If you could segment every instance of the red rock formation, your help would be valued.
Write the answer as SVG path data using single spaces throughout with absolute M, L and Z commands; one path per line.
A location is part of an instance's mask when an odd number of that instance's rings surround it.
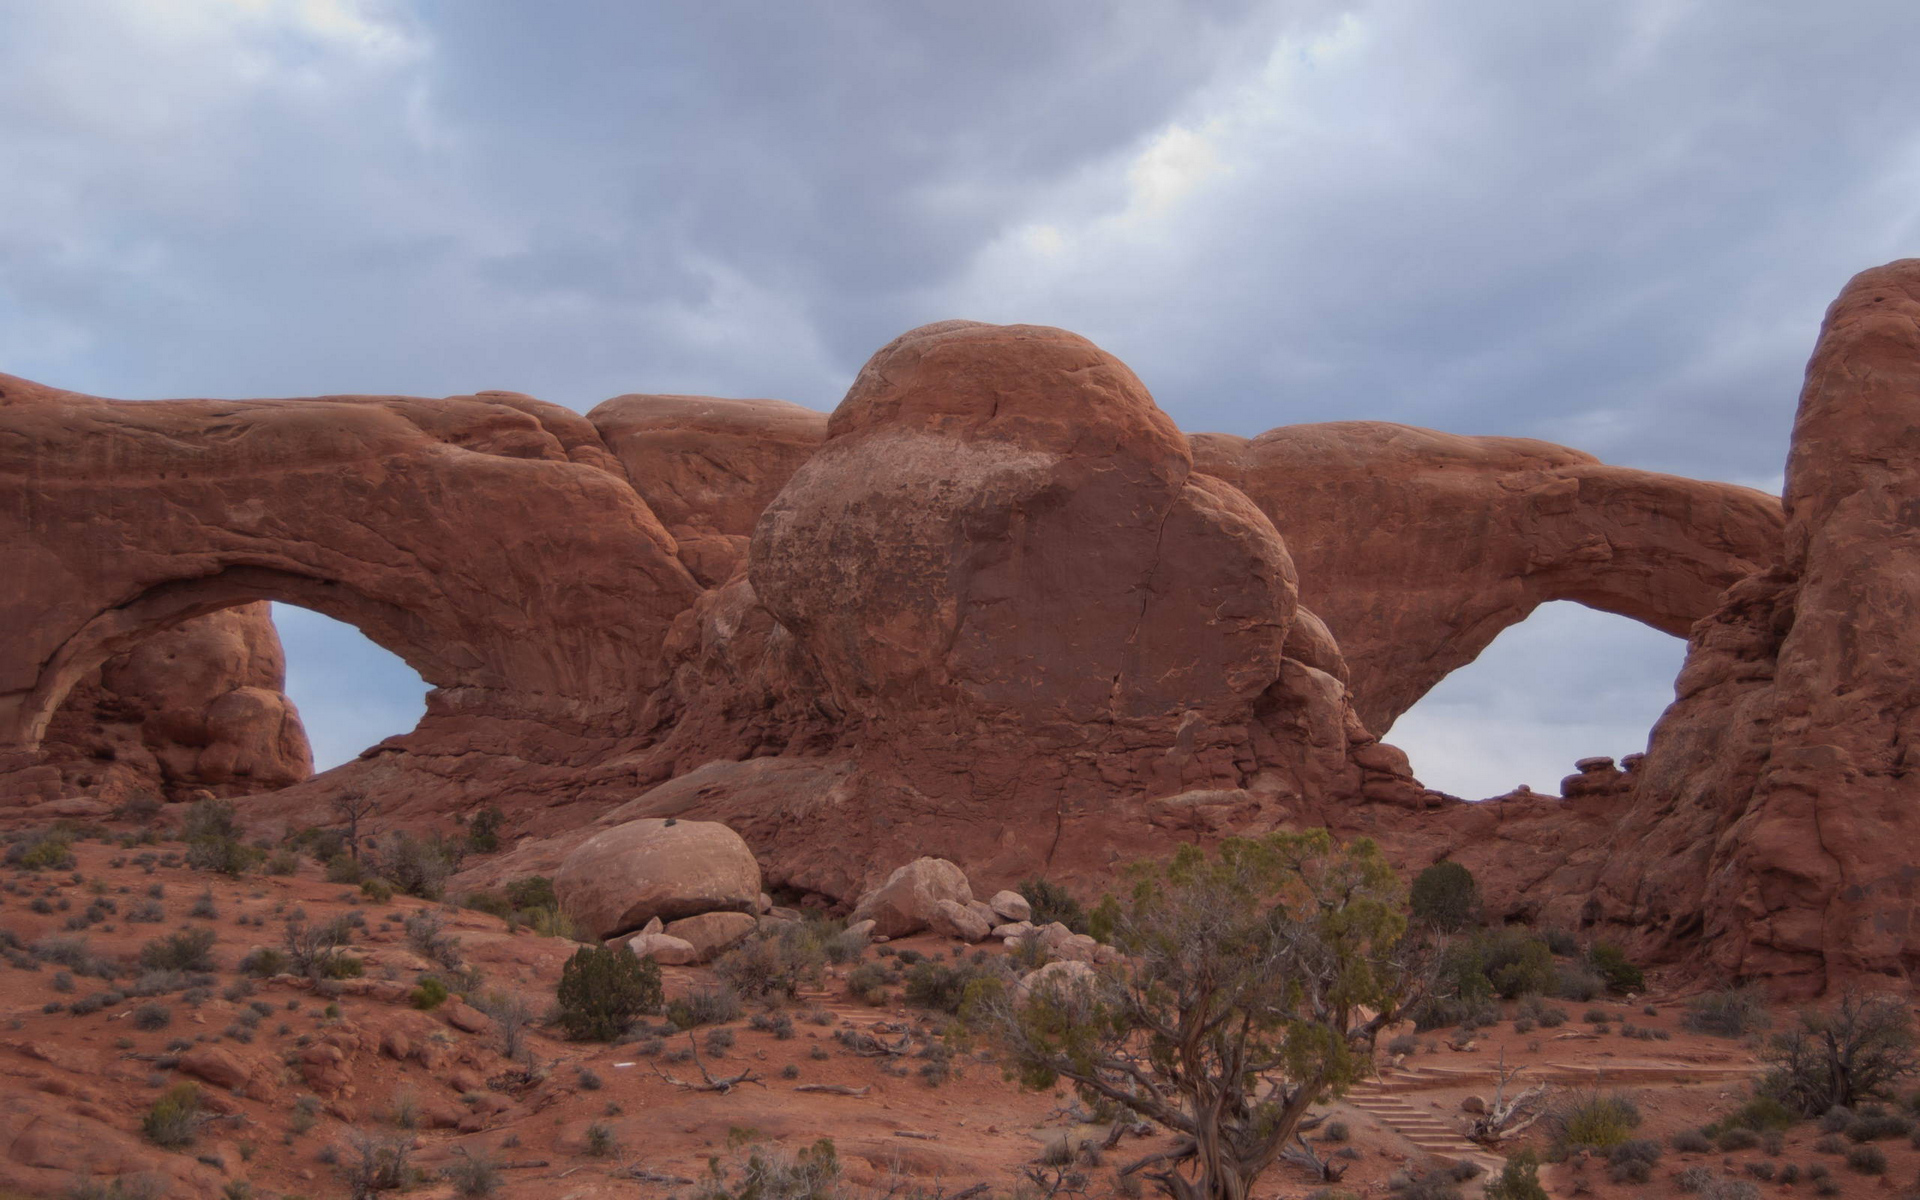
M 101 811 L 136 797 L 180 799 L 201 788 L 226 797 L 284 788 L 311 775 L 311 754 L 300 719 L 284 692 L 284 658 L 266 603 L 253 603 L 195 618 L 155 634 L 109 660 L 71 690 L 49 725 L 38 769 L 0 778 L 16 804 L 34 795 L 49 801 L 65 796 L 69 812 L 77 798 L 93 801 Z
M 1787 470 L 1785 558 L 1778 569 L 1748 577 L 1694 633 L 1674 704 L 1656 726 L 1620 843 L 1633 847 L 1600 873 L 1600 915 L 1653 952 L 1673 953 L 1696 946 L 1718 977 L 1767 976 L 1805 993 L 1864 972 L 1908 977 L 1920 963 L 1920 903 L 1910 849 L 1920 827 L 1911 798 L 1920 758 L 1920 659 L 1915 630 L 1920 607 L 1920 465 L 1913 414 L 1920 410 L 1920 259 L 1908 259 L 1858 274 L 1830 307 L 1802 391 Z
M 420 729 L 388 743 L 388 763 L 361 762 L 280 795 L 286 811 L 312 813 L 314 802 L 358 775 L 408 809 L 443 812 L 514 789 L 523 776 L 550 787 L 643 737 L 646 692 L 666 679 L 661 645 L 671 621 L 698 593 L 665 532 L 584 417 L 507 392 L 437 400 L 391 397 L 334 397 L 300 401 L 114 402 L 0 377 L 0 416 L 10 436 L 0 448 L 0 537 L 15 568 L 0 595 L 0 625 L 16 633 L 0 661 L 0 755 L 26 766 L 60 701 L 103 662 L 186 619 L 262 599 L 285 599 L 353 624 L 412 665 L 434 688 Z
M 726 400 L 709 397 L 635 394 L 608 400 L 587 414 L 610 450 L 619 458 L 635 488 L 674 537 L 683 561 L 703 585 L 723 584 L 744 562 L 747 541 L 761 512 L 826 438 L 827 415 L 778 400 Z
M 1781 521 L 1779 500 L 1751 489 L 1608 466 L 1580 452 L 1528 439 L 1459 436 L 1399 425 L 1356 421 L 1281 427 L 1250 440 L 1219 434 L 1193 435 L 1195 469 L 1229 481 L 1248 495 L 1284 534 L 1300 575 L 1301 602 L 1324 619 L 1349 665 L 1355 706 L 1368 729 L 1382 731 L 1445 676 L 1476 658 L 1497 635 L 1549 600 L 1570 600 L 1627 616 L 1679 637 L 1714 608 L 1721 591 L 1778 557 Z

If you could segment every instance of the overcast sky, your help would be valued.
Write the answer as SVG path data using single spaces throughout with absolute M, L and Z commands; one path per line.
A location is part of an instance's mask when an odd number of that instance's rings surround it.
M 1359 417 L 1562 441 L 1618 463 L 1777 488 L 1798 381 L 1822 308 L 1856 269 L 1920 252 L 1920 5 L 1910 0 L 1535 0 L 1173 3 L 631 0 L 0 0 L 0 371 L 124 398 L 519 389 L 580 409 L 627 390 L 773 396 L 829 410 L 869 352 L 904 328 L 947 317 L 1057 324 L 1086 334 L 1130 363 L 1183 428 L 1251 434 L 1279 424 Z M 1393 734 L 1431 785 L 1478 797 L 1524 782 L 1549 790 L 1582 754 L 1633 752 L 1669 695 L 1682 643 L 1613 617 L 1557 604 L 1509 633 L 1406 717 Z M 413 722 L 420 683 L 353 632 L 303 613 L 284 624 L 294 692 L 325 766 Z

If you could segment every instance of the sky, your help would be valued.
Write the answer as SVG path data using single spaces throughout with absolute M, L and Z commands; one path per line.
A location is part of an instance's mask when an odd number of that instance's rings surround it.
M 1855 270 L 1920 252 L 1920 6 L 1909 0 L 1531 0 L 1093 4 L 1023 0 L 650 3 L 636 0 L 0 0 L 0 370 L 81 391 L 131 398 L 521 390 L 582 410 L 630 390 L 775 397 L 830 410 L 870 351 L 906 328 L 946 317 L 1059 325 L 1087 335 L 1130 364 L 1184 429 L 1248 433 L 1304 421 L 1374 417 L 1463 433 L 1541 436 L 1628 465 L 1778 489 L 1798 381 L 1823 308 Z M 1447 680 L 1391 732 L 1429 784 L 1467 796 L 1555 784 L 1578 756 L 1633 752 L 1668 699 L 1683 644 L 1623 619 L 1554 604 Z M 283 614 L 290 688 L 327 766 L 416 719 L 420 681 L 353 631 L 298 611 Z

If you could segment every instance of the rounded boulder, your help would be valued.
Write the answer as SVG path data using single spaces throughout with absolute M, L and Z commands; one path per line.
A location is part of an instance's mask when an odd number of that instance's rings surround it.
M 728 826 L 715 822 L 649 818 L 622 823 L 581 844 L 562 862 L 553 879 L 556 896 L 565 912 L 601 940 L 639 929 L 656 917 L 667 922 L 712 911 L 753 912 L 761 892 L 760 868 L 747 844 Z

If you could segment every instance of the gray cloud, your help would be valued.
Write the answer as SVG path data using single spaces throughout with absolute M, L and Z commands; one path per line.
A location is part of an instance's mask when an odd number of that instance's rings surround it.
M 1184 427 L 1250 433 L 1285 422 L 1366 417 L 1561 440 L 1626 464 L 1767 485 L 1778 478 L 1797 381 L 1821 308 L 1851 271 L 1914 251 L 1920 231 L 1920 81 L 1906 63 L 1920 11 L 1903 0 L 1861 0 L 1836 13 L 1783 0 L 1603 0 L 1561 5 L 1406 1 L 1133 5 L 663 4 L 408 0 L 71 0 L 0 8 L 0 368 L 83 390 L 127 396 L 521 389 L 581 408 L 629 389 L 770 395 L 830 408 L 866 353 L 905 327 L 951 315 L 1060 324 L 1091 335 L 1130 362 Z M 1668 693 L 1673 663 L 1625 621 L 1540 616 L 1429 701 L 1451 732 L 1418 708 L 1395 734 L 1441 787 L 1475 790 L 1447 753 L 1466 727 L 1572 758 L 1646 726 Z M 1550 720 L 1502 649 L 1518 637 L 1543 680 L 1579 678 L 1578 714 Z M 366 705 L 338 680 L 296 687 L 316 732 Z M 305 627 L 288 641 L 296 660 L 341 638 Z

